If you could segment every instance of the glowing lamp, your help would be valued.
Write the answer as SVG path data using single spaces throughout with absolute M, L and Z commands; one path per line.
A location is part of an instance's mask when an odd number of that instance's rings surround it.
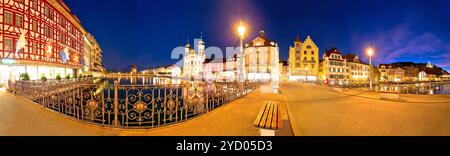
M 374 52 L 374 49 L 372 48 L 368 48 L 367 51 L 368 56 L 373 56 Z

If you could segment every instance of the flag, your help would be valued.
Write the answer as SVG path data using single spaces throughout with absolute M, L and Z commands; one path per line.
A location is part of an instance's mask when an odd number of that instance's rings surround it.
M 76 54 L 73 58 L 73 60 L 75 63 L 79 63 L 79 56 L 77 55 Z
M 47 42 L 46 47 L 46 57 L 49 58 L 52 56 L 53 47 L 53 43 L 51 42 Z
M 26 39 L 26 35 L 27 31 L 25 30 L 24 30 L 21 35 L 18 41 L 17 42 L 16 48 L 15 55 L 18 55 L 18 52 L 24 48 L 26 47 L 27 43 Z
M 71 57 L 69 52 L 69 48 L 67 45 L 64 49 L 65 55 L 66 53 L 67 60 L 70 60 L 70 56 Z
M 61 59 L 63 63 L 67 63 L 70 59 L 70 56 L 68 47 L 67 47 L 63 49 L 64 50 L 60 52 Z

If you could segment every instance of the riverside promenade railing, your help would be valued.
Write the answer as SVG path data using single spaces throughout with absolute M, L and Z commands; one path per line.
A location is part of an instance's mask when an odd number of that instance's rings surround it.
M 184 81 L 180 84 L 152 85 L 121 85 L 116 81 L 114 84 L 87 82 L 76 81 L 78 82 L 56 83 L 28 82 L 22 82 L 10 83 L 10 87 L 16 94 L 30 99 L 42 106 L 66 116 L 89 123 L 106 127 L 127 128 L 152 128 L 182 122 L 203 114 L 245 95 L 256 89 L 259 84 L 255 83 L 219 83 L 197 82 Z

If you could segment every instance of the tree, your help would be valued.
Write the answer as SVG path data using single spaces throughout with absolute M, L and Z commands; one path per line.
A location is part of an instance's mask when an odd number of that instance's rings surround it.
M 43 76 L 41 78 L 42 83 L 43 82 L 47 82 L 47 77 Z
M 65 78 L 69 80 L 70 78 L 70 74 L 68 74 L 68 76 L 67 74 Z
M 61 79 L 61 78 L 60 74 L 57 74 L 56 79 L 58 81 L 62 80 Z
M 20 75 L 20 80 L 23 81 L 29 81 L 30 79 L 28 73 L 25 73 Z

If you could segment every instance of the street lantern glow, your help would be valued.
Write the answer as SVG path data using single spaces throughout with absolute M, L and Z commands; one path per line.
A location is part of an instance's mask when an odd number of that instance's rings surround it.
M 237 28 L 239 36 L 242 38 L 244 37 L 247 29 L 244 25 L 242 21 L 241 21 L 238 27 Z
M 241 26 L 238 27 L 238 32 L 240 36 L 240 37 L 244 37 L 246 30 L 246 28 L 245 27 L 241 25 Z
M 368 56 L 371 56 L 369 57 L 373 56 L 374 52 L 374 49 L 371 47 L 367 49 L 367 52 Z

